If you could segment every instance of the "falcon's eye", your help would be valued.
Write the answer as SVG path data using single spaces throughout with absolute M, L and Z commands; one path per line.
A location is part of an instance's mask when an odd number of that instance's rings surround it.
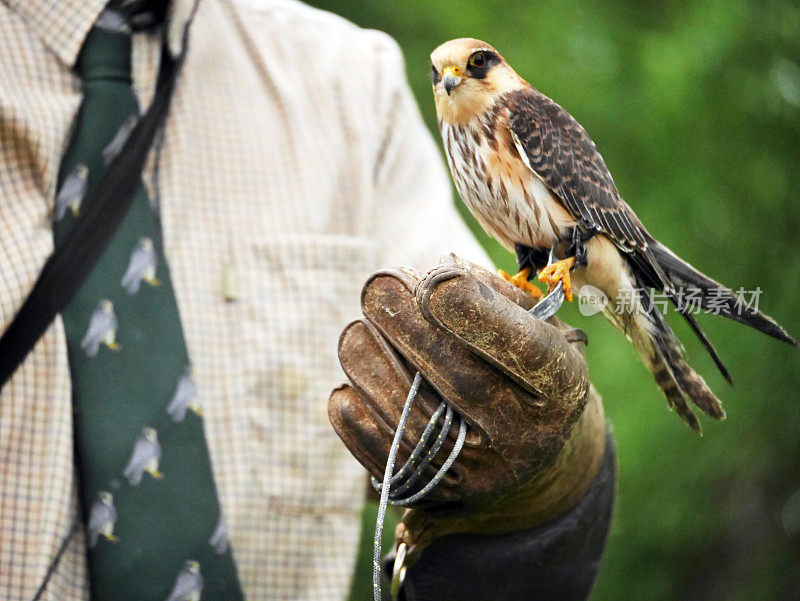
M 469 59 L 468 63 L 470 67 L 478 68 L 482 68 L 485 66 L 486 60 L 484 53 L 479 51 L 471 55 Z
M 467 71 L 472 78 L 480 80 L 486 78 L 492 67 L 500 62 L 499 56 L 495 53 L 489 50 L 480 50 L 471 54 L 467 62 Z
M 437 70 L 434 65 L 431 65 L 431 78 L 433 85 L 434 85 L 438 84 L 441 79 L 441 75 L 440 74 Z

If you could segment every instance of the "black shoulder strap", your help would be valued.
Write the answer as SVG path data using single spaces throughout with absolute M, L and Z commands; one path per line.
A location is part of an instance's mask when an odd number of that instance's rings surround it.
M 166 117 L 179 70 L 186 52 L 187 39 L 184 32 L 184 49 L 178 57 L 172 57 L 165 39 L 162 45 L 161 61 L 155 94 L 150 106 L 131 133 L 121 151 L 111 163 L 96 187 L 82 205 L 86 208 L 78 217 L 72 228 L 46 261 L 32 290 L 0 339 L 0 390 L 4 386 L 58 314 L 66 307 L 105 251 L 132 204 L 146 159 L 156 133 Z

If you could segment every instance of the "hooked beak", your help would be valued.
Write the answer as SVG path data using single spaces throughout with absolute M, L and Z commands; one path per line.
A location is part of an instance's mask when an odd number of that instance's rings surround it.
M 460 74 L 461 72 L 458 67 L 450 66 L 444 68 L 442 82 L 446 92 L 449 96 L 455 87 L 462 82 L 463 78 Z

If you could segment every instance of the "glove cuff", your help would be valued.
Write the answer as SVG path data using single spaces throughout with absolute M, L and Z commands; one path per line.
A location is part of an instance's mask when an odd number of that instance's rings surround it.
M 595 479 L 602 464 L 606 448 L 607 428 L 601 398 L 592 387 L 585 410 L 570 432 L 561 451 L 550 465 L 542 469 L 535 477 L 515 491 L 494 502 L 460 508 L 430 509 L 413 509 L 406 512 L 396 534 L 398 543 L 405 542 L 408 547 L 408 564 L 412 564 L 419 556 L 422 550 L 436 539 L 450 534 L 461 533 L 496 535 L 533 528 L 560 516 L 580 502 Z
M 583 601 L 588 597 L 597 574 L 611 524 L 616 488 L 616 461 L 613 439 L 610 433 L 604 431 L 603 452 L 599 468 L 585 493 L 576 505 L 554 519 L 535 527 L 502 535 L 454 534 L 437 539 L 423 551 L 416 564 L 408 568 L 398 599 L 405 601 L 419 601 L 433 599 L 440 601 L 529 600 L 533 596 L 539 601 Z M 394 557 L 391 553 L 383 564 L 390 574 Z

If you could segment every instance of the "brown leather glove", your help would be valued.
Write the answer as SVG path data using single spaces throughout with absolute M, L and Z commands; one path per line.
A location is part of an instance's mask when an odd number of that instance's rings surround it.
M 597 471 L 605 448 L 606 426 L 599 398 L 591 389 L 582 353 L 586 335 L 552 318 L 547 324 L 527 312 L 534 301 L 500 277 L 452 255 L 423 277 L 407 267 L 380 271 L 369 278 L 362 291 L 361 302 L 364 318 L 347 325 L 339 340 L 339 360 L 350 382 L 335 389 L 329 398 L 329 418 L 340 439 L 369 472 L 381 480 L 394 432 L 416 369 L 425 376 L 401 445 L 397 466 L 405 462 L 442 397 L 467 420 L 468 430 L 465 446 L 442 482 L 405 515 L 397 535 L 411 547 L 411 561 L 433 538 L 454 532 L 501 533 L 534 526 L 560 514 L 581 499 Z M 429 481 L 447 457 L 457 435 L 453 427 L 444 446 L 424 476 Z

